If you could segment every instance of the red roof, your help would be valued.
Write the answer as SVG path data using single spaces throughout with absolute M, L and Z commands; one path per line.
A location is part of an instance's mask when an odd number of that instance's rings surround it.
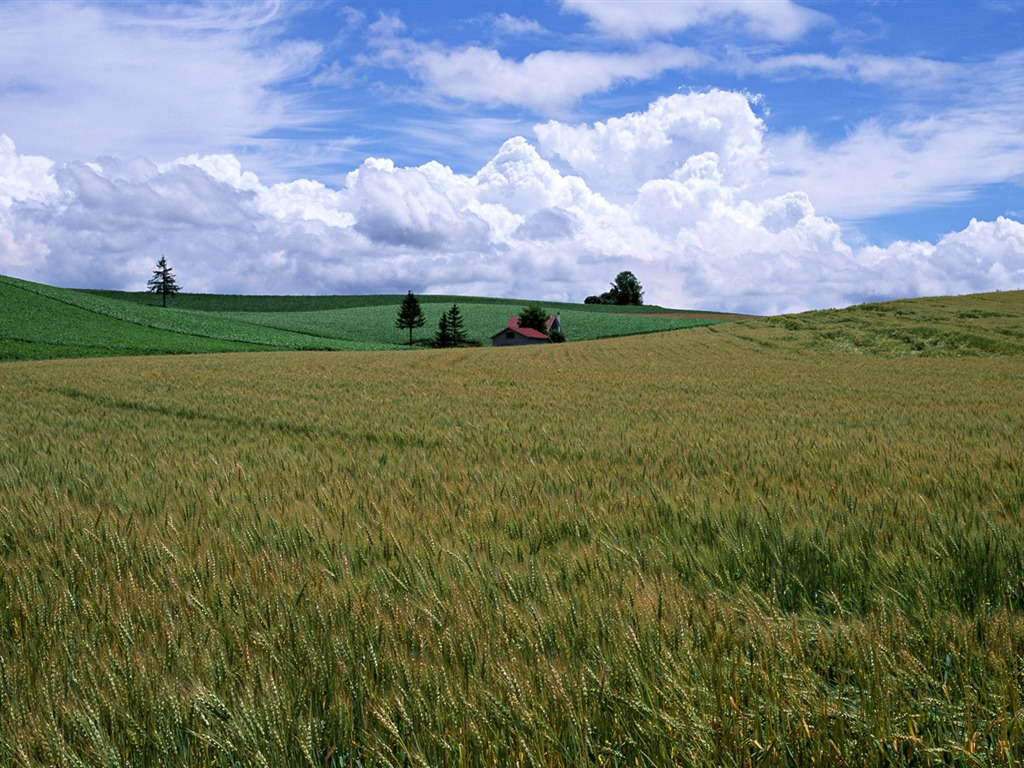
M 541 332 L 531 328 L 522 328 L 519 324 L 519 316 L 512 316 L 509 320 L 506 328 L 513 330 L 529 338 L 548 340 L 548 336 Z

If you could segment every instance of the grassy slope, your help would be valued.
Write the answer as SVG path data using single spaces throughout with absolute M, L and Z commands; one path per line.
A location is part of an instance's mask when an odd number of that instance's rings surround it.
M 355 339 L 332 339 L 250 323 L 240 318 L 121 300 L 94 293 L 57 288 L 0 276 L 0 303 L 5 309 L 0 315 L 0 359 L 10 359 L 238 351 L 252 350 L 373 349 L 382 346 Z
M 819 348 L 887 357 L 923 356 L 957 356 L 1018 355 L 1024 353 L 1024 291 L 1009 291 L 954 297 L 938 297 L 865 304 L 841 310 L 818 311 L 766 319 L 758 335 L 759 343 L 798 347 L 805 349 Z
M 1024 292 L 907 302 L 543 349 L 426 351 L 415 355 L 294 353 L 0 364 L 0 764 L 25 765 L 759 765 L 1019 765 L 1024 758 L 1024 443 L 1020 393 L 1024 354 L 1013 333 L 1024 313 Z
M 402 348 L 408 334 L 393 326 L 401 296 L 349 296 L 333 297 L 177 295 L 169 308 L 162 308 L 153 294 L 61 289 L 0 276 L 0 360 L 120 355 L 269 350 L 381 350 Z M 574 341 L 651 332 L 711 324 L 728 318 L 699 316 L 693 312 L 670 318 L 654 316 L 661 308 L 641 307 L 624 314 L 620 308 L 584 308 L 580 305 L 556 304 L 544 305 L 551 311 L 561 310 L 567 335 Z M 443 311 L 454 302 L 462 309 L 470 339 L 485 344 L 526 302 L 466 297 L 421 297 L 427 321 L 413 336 L 421 341 L 431 337 Z

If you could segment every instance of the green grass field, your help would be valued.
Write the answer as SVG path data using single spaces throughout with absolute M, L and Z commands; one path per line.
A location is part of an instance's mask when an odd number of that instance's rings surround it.
M 61 289 L 0 276 L 0 360 L 270 350 L 384 350 L 407 349 L 408 334 L 394 326 L 402 296 L 279 297 L 178 294 L 165 309 L 155 294 Z M 674 317 L 658 317 L 659 307 L 616 308 L 554 303 L 544 306 L 551 312 L 560 311 L 569 339 L 576 341 L 693 327 L 726 321 L 729 316 L 690 312 L 673 312 Z M 491 337 L 529 302 L 468 297 L 421 296 L 427 324 L 414 333 L 414 339 L 425 343 L 433 337 L 442 313 L 454 303 L 460 305 L 470 340 L 488 345 Z
M 1024 761 L 1024 346 L 1024 292 L 902 302 L 535 348 L 332 353 L 315 351 L 5 362 L 0 372 L 0 764 L 18 766 L 803 766 L 1020 766 Z

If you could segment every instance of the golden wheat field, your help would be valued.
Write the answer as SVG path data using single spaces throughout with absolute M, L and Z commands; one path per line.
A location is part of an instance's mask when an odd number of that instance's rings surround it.
M 374 353 L 273 353 L 0 364 L 0 764 L 19 766 L 486 766 L 1021 765 L 1024 761 L 1024 415 L 1024 356 L 878 357 L 780 341 L 780 325 L 753 321 L 686 331 L 540 348 Z

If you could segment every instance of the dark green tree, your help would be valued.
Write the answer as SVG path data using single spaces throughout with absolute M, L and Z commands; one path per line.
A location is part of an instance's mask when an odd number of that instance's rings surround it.
M 425 323 L 425 316 L 415 295 L 410 290 L 404 298 L 396 320 L 396 327 L 400 329 L 408 329 L 409 333 L 409 344 L 411 345 L 413 341 L 412 334 L 414 329 L 422 327 Z
M 148 281 L 147 285 L 150 292 L 158 293 L 162 295 L 162 304 L 166 308 L 168 295 L 176 294 L 180 289 L 176 282 L 175 276 L 165 258 L 162 254 L 152 278 Z
M 461 313 L 457 305 L 453 304 L 448 313 L 448 322 L 449 332 L 453 346 L 464 344 L 467 340 L 464 323 Z
M 623 271 L 618 274 L 612 284 L 611 292 L 614 297 L 614 303 L 621 305 L 632 305 L 639 306 L 643 304 L 643 299 L 644 291 L 639 281 L 631 271 Z
M 453 304 L 451 308 L 442 315 L 434 342 L 436 347 L 452 347 L 464 344 L 467 340 L 463 319 L 457 305 Z
M 599 295 L 585 297 L 584 304 L 603 304 L 634 305 L 638 306 L 643 304 L 643 290 L 639 281 L 631 271 L 623 271 L 617 275 L 609 291 Z
M 438 330 L 435 335 L 434 342 L 434 347 L 447 347 L 452 346 L 451 337 L 449 328 L 448 315 L 447 310 L 441 317 L 439 321 Z
M 546 334 L 548 315 L 539 305 L 534 304 L 526 307 L 520 311 L 518 323 L 520 328 L 530 328 Z

